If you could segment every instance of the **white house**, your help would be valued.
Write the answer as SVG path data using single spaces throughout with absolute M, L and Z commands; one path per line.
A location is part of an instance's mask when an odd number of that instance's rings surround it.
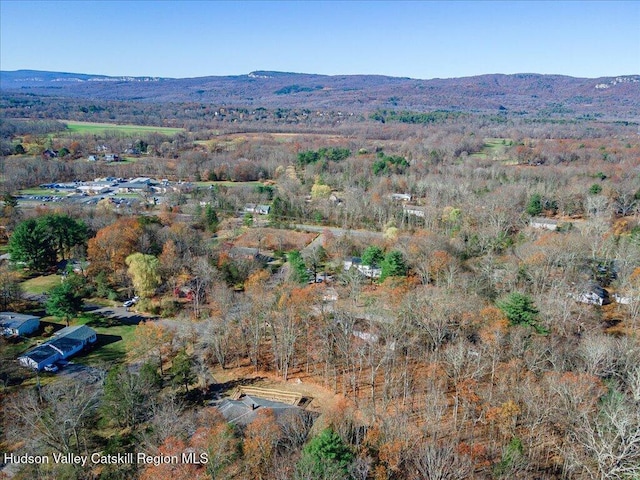
M 268 215 L 270 211 L 270 207 L 271 206 L 267 205 L 246 204 L 244 210 L 245 212 L 252 213 L 256 213 L 262 215 Z
M 538 229 L 544 229 L 554 231 L 558 230 L 559 222 L 556 220 L 538 217 L 535 217 L 530 220 L 530 227 Z
M 615 294 L 614 292 L 613 297 L 616 302 L 620 304 L 628 305 L 632 303 L 632 298 L 629 296 L 623 296 L 616 293 Z
M 390 195 L 391 200 L 406 202 L 411 201 L 412 196 L 410 194 L 394 193 Z
M 425 208 L 421 206 L 404 204 L 406 205 L 403 205 L 403 210 L 405 215 L 410 215 L 425 218 Z
M 345 271 L 347 271 L 354 268 L 363 275 L 369 278 L 379 278 L 381 275 L 381 268 L 373 266 L 367 265 L 363 265 L 361 259 L 357 257 L 351 257 L 353 258 L 343 261 L 343 267 Z
M 32 333 L 38 329 L 40 324 L 40 318 L 35 316 L 11 312 L 0 312 L 0 334 L 7 336 L 20 336 Z

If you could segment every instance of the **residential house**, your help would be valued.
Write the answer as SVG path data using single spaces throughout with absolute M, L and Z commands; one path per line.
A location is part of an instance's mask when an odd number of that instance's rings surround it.
M 354 268 L 363 275 L 369 278 L 379 278 L 381 275 L 381 268 L 376 266 L 364 265 L 362 264 L 362 260 L 358 257 L 353 257 L 343 262 L 343 267 L 345 271 L 349 271 L 352 268 Z
M 36 316 L 11 312 L 0 312 L 0 334 L 7 336 L 21 336 L 30 334 L 37 330 L 40 325 L 40 319 Z
M 415 216 L 423 218 L 425 218 L 426 214 L 425 213 L 425 207 L 414 205 L 405 204 L 404 206 L 403 204 L 403 209 L 404 215 L 408 215 Z
M 394 193 L 390 195 L 390 198 L 395 201 L 398 201 L 407 202 L 411 201 L 412 197 L 410 194 L 409 194 Z
M 95 331 L 85 325 L 78 325 L 64 328 L 55 333 L 53 339 L 43 344 L 28 351 L 17 359 L 22 365 L 39 370 L 60 360 L 70 358 L 87 346 L 96 342 L 97 336 Z
M 311 415 L 307 412 L 298 406 L 266 399 L 252 395 L 244 395 L 239 400 L 229 399 L 225 399 L 220 402 L 217 408 L 227 422 L 240 426 L 247 426 L 255 420 L 259 412 L 268 409 L 273 412 L 277 423 L 282 424 L 286 423 L 296 416 Z
M 625 305 L 630 305 L 633 301 L 632 297 L 628 296 L 624 296 L 617 293 L 614 293 L 612 297 L 617 303 Z
M 360 257 L 352 257 L 348 259 L 343 261 L 344 271 L 348 271 L 349 270 L 353 267 L 358 268 L 362 263 L 362 261 Z
M 538 229 L 544 229 L 554 231 L 558 230 L 559 226 L 559 222 L 556 220 L 540 217 L 535 217 L 530 220 L 530 227 Z
M 79 325 L 77 326 L 72 326 L 66 327 L 54 333 L 54 337 L 59 338 L 66 338 L 79 341 L 81 342 L 83 346 L 86 346 L 97 341 L 97 333 L 91 328 L 85 325 Z
M 23 365 L 34 369 L 38 371 L 49 365 L 51 365 L 62 358 L 61 352 L 57 349 L 47 343 L 46 343 L 30 350 L 18 358 L 18 361 Z
M 251 204 L 246 204 L 244 208 L 244 211 L 250 213 L 256 213 L 262 215 L 268 215 L 270 211 L 270 206 L 268 205 L 261 205 L 253 204 L 249 203 Z
M 574 299 L 579 302 L 589 304 L 602 306 L 611 303 L 610 297 L 608 291 L 601 286 L 595 283 L 589 285 L 584 291 L 578 294 L 573 295 Z

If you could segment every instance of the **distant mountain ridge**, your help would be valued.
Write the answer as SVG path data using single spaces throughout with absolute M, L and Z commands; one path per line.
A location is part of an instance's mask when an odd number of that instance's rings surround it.
M 640 75 L 626 75 L 597 78 L 578 78 L 560 75 L 524 74 L 491 74 L 469 77 L 424 80 L 376 75 L 327 75 L 264 71 L 255 71 L 245 75 L 186 78 L 112 76 L 26 70 L 0 72 L 0 90 L 4 93 L 17 92 L 60 97 L 146 102 L 211 103 L 220 106 L 284 108 L 332 109 L 353 112 L 371 112 L 379 109 L 419 111 L 444 110 L 475 112 L 506 112 L 523 115 L 542 114 L 573 116 L 605 117 L 611 119 L 640 120 Z

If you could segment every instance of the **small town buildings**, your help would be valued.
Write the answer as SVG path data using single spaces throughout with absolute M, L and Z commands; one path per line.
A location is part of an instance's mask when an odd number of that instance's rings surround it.
M 76 189 L 80 192 L 89 195 L 97 195 L 106 193 L 112 190 L 109 186 L 99 183 L 94 183 L 90 184 L 79 185 Z
M 85 325 L 78 325 L 64 328 L 55 333 L 53 339 L 28 351 L 17 359 L 23 365 L 37 370 L 41 370 L 45 367 L 52 364 L 61 359 L 68 359 L 82 350 L 87 346 L 97 341 L 97 335 L 95 331 Z
M 118 193 L 133 193 L 150 192 L 152 189 L 150 182 L 139 181 L 139 179 L 135 179 L 128 182 L 123 182 L 118 185 Z
M 0 312 L 0 334 L 4 336 L 21 336 L 30 334 L 37 330 L 40 325 L 40 321 L 39 317 L 31 315 L 12 312 Z

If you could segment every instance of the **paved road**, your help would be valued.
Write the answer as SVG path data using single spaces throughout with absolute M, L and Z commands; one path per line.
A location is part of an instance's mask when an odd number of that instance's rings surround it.
M 136 324 L 144 320 L 148 320 L 156 318 L 156 317 L 134 311 L 119 305 L 120 306 L 106 307 L 100 307 L 93 305 L 85 305 L 85 311 L 95 314 L 98 314 L 108 318 L 118 319 L 121 323 L 130 324 Z
M 372 238 L 383 239 L 385 235 L 381 232 L 376 232 L 364 230 L 354 230 L 335 227 L 330 227 L 301 224 L 296 224 L 293 226 L 297 229 L 310 232 L 316 232 L 321 233 L 325 231 L 330 231 L 333 235 L 338 236 L 351 235 L 358 238 Z

